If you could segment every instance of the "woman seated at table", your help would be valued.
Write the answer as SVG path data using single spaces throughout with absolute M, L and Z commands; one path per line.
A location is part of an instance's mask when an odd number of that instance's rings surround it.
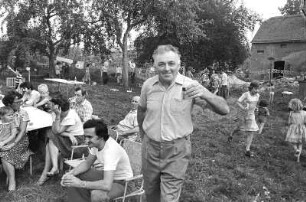
M 40 93 L 38 91 L 34 90 L 32 83 L 28 82 L 23 82 L 20 86 L 21 89 L 23 93 L 23 98 L 22 98 L 24 102 L 23 105 L 26 106 L 34 106 L 35 103 L 39 101 L 40 97 Z
M 5 95 L 2 101 L 5 106 L 11 107 L 14 111 L 14 122 L 17 128 L 17 135 L 14 141 L 3 148 L 0 152 L 0 156 L 3 166 L 5 172 L 8 178 L 9 183 L 8 190 L 11 191 L 16 190 L 15 169 L 19 169 L 23 168 L 28 159 L 32 152 L 28 148 L 29 142 L 28 137 L 26 134 L 27 123 L 29 122 L 29 118 L 27 112 L 20 108 L 22 102 L 22 95 L 15 91 L 11 91 Z
M 54 121 L 52 125 L 52 130 L 48 130 L 47 133 L 48 141 L 47 139 L 46 149 L 45 164 L 43 172 L 37 184 L 41 185 L 52 176 L 59 174 L 58 165 L 58 158 L 59 154 L 65 158 L 70 157 L 72 148 L 71 147 L 72 145 L 76 145 L 84 143 L 85 138 L 83 132 L 83 126 L 81 121 L 75 110 L 70 108 L 68 99 L 64 98 L 60 95 L 59 96 L 52 98 L 49 103 L 51 108 L 55 115 Z
M 51 100 L 51 96 L 49 94 L 48 86 L 45 84 L 40 84 L 38 87 L 38 91 L 40 94 L 40 99 L 37 103 L 33 104 L 35 105 L 33 106 L 41 109 L 45 111 L 49 111 L 50 109 L 47 104 L 49 100 L 50 101 Z

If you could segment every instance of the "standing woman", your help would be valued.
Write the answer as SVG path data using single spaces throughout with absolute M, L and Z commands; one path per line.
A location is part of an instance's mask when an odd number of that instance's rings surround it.
M 29 122 L 29 117 L 26 111 L 20 108 L 22 102 L 22 95 L 17 92 L 13 91 L 6 94 L 2 101 L 4 105 L 11 107 L 14 111 L 14 120 L 18 130 L 17 135 L 14 142 L 8 145 L 0 151 L 0 156 L 3 166 L 5 172 L 7 176 L 9 181 L 9 185 L 8 190 L 11 191 L 17 190 L 16 189 L 15 169 L 19 169 L 23 168 L 28 159 L 32 152 L 28 148 L 29 142 L 28 138 L 26 134 L 27 123 Z

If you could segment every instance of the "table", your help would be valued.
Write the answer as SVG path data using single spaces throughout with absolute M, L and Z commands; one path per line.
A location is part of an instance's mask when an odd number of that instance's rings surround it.
M 25 106 L 27 107 L 22 107 L 23 110 L 27 111 L 30 121 L 28 124 L 27 128 L 27 132 L 30 131 L 43 128 L 52 126 L 53 120 L 52 116 L 51 114 L 37 108 L 30 106 Z
M 61 83 L 66 84 L 73 84 L 74 86 L 78 85 L 82 85 L 86 83 L 80 81 L 74 80 L 68 80 L 57 78 L 45 78 L 44 80 L 48 81 L 57 82 L 58 84 L 58 91 L 62 91 L 60 89 L 60 85 Z M 68 93 L 69 89 L 67 92 L 67 97 L 68 95 Z

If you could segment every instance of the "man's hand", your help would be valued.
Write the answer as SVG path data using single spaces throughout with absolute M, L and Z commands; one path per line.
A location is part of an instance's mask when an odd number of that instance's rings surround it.
M 61 185 L 65 187 L 81 187 L 82 185 L 82 181 L 78 178 L 73 175 L 69 172 L 70 173 L 66 173 L 62 178 L 61 181 Z
M 210 93 L 211 95 L 210 91 L 203 86 L 197 82 L 195 82 L 190 84 L 185 87 L 186 88 L 185 95 L 188 98 L 192 98 L 190 99 L 197 98 L 201 98 L 205 99 Z

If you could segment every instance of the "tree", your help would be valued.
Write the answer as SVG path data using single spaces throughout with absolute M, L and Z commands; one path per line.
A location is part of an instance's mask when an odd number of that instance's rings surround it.
M 293 15 L 300 14 L 301 12 L 301 0 L 287 0 L 286 4 L 282 7 L 279 8 L 279 12 L 280 11 L 282 15 Z
M 124 0 L 102 0 L 98 1 L 87 1 L 89 14 L 87 17 L 90 26 L 94 26 L 103 29 L 103 33 L 107 34 L 108 41 L 110 46 L 111 41 L 115 42 L 120 48 L 122 52 L 123 74 L 123 83 L 125 88 L 129 87 L 128 86 L 128 40 L 130 33 L 133 29 L 138 30 L 146 21 L 150 20 L 149 15 L 153 8 L 154 1 L 138 0 L 132 0 L 128 1 Z
M 60 49 L 64 49 L 68 50 L 71 44 L 75 44 L 81 42 L 80 35 L 80 28 L 83 24 L 83 13 L 80 7 L 81 3 L 76 0 L 65 1 L 57 0 L 33 0 L 29 1 L 15 0 L 3 0 L 0 4 L 9 14 L 6 19 L 7 21 L 12 20 L 15 22 L 21 22 L 23 26 L 16 26 L 16 23 L 8 23 L 8 39 L 18 39 L 20 43 L 27 43 L 37 48 L 40 47 L 41 51 L 45 52 L 49 59 L 49 69 L 52 77 L 54 74 L 54 62 Z
M 136 39 L 135 44 L 137 50 L 140 54 L 138 58 L 138 62 L 143 63 L 148 62 L 151 58 L 156 43 L 163 43 L 165 40 L 179 47 L 182 55 L 182 60 L 186 65 L 190 65 L 198 69 L 202 68 L 211 64 L 216 60 L 222 63 L 229 63 L 233 66 L 241 64 L 248 55 L 248 44 L 245 36 L 246 30 L 253 30 L 256 22 L 260 20 L 257 14 L 253 13 L 246 9 L 243 5 L 237 6 L 234 1 L 228 0 L 221 1 L 209 0 L 205 1 L 198 1 L 196 5 L 189 2 L 185 2 L 188 4 L 189 12 L 184 11 L 185 5 L 179 4 L 173 11 L 179 15 L 179 18 L 175 17 L 170 20 L 162 16 L 157 16 L 156 25 L 153 32 L 152 27 L 148 27 L 142 35 Z M 184 18 L 193 20 L 189 23 L 185 20 L 188 24 L 180 27 L 184 22 Z M 190 18 L 186 18 L 186 15 L 194 15 Z M 180 5 L 184 6 L 180 8 Z

